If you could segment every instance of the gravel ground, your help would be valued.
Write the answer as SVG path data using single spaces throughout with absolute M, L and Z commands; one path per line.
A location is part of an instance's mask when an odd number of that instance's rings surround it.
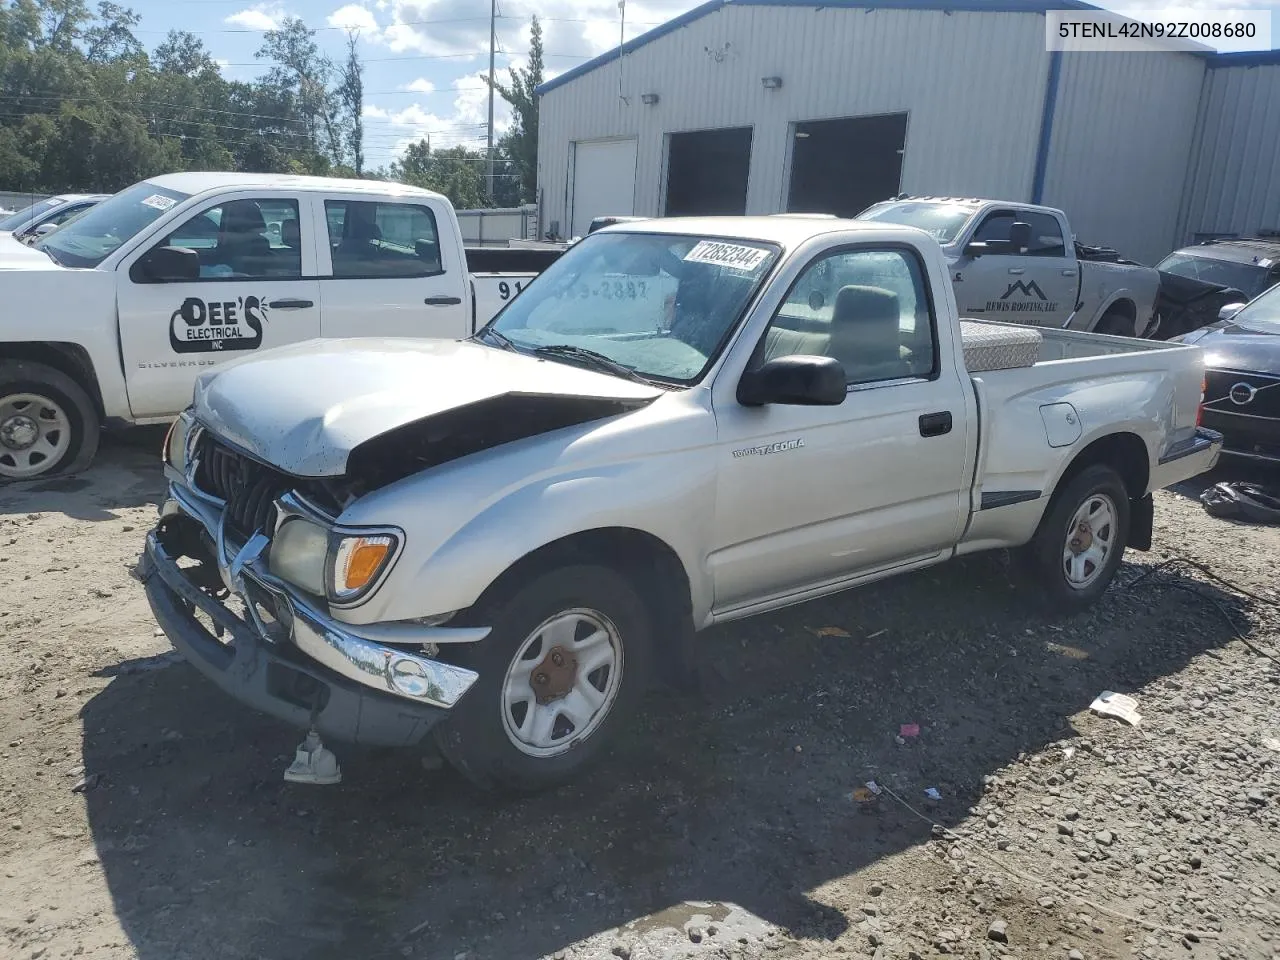
M 1227 581 L 1267 598 L 1275 595 L 1280 529 L 1239 527 L 1209 518 L 1187 494 L 1158 495 L 1156 549 L 1130 555 L 1117 584 L 1094 612 L 1069 620 L 1046 620 L 1016 590 L 1004 555 L 984 556 L 703 634 L 700 656 L 718 679 L 700 698 L 655 694 L 634 730 L 583 783 L 518 803 L 491 801 L 415 755 L 339 749 L 345 783 L 331 788 L 287 785 L 281 779 L 299 733 L 244 711 L 169 652 L 131 572 L 161 490 L 151 432 L 113 443 L 88 475 L 0 493 L 0 815 L 0 956 L 20 958 L 444 958 L 909 957 L 1280 958 L 1280 664 L 1280 614 L 1272 605 L 1244 600 L 1185 565 L 1143 572 L 1174 555 L 1201 562 Z M 1135 696 L 1143 719 L 1137 727 L 1089 713 L 1090 702 L 1105 689 Z

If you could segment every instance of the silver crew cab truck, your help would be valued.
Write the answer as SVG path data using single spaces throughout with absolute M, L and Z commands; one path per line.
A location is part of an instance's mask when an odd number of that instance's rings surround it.
M 1135 337 L 1150 337 L 1160 326 L 1157 304 L 1161 287 L 1161 275 L 1155 268 L 1122 258 L 1113 250 L 1079 244 L 1063 210 L 1040 205 L 994 200 L 903 196 L 874 205 L 858 214 L 859 219 L 915 226 L 925 230 L 942 245 L 959 309 L 963 316 Z
M 146 540 L 143 578 L 156 620 L 191 664 L 241 702 L 312 731 L 298 757 L 302 769 L 324 751 L 319 738 L 411 747 L 432 736 L 455 768 L 483 787 L 537 789 L 578 774 L 625 722 L 659 665 L 683 664 L 698 630 L 990 548 L 1025 548 L 1032 586 L 1066 611 L 1094 603 L 1110 583 L 1126 547 L 1150 547 L 1154 491 L 1213 467 L 1222 438 L 1197 426 L 1204 365 L 1197 347 L 960 319 L 940 246 L 918 228 L 850 220 L 764 217 L 650 220 L 607 227 L 576 243 L 479 332 L 464 340 L 346 339 L 285 346 L 205 374 L 167 440 L 168 499 Z

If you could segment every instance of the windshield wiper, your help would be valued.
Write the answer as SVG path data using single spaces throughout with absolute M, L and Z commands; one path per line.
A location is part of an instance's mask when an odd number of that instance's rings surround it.
M 565 344 L 553 344 L 536 347 L 532 352 L 537 356 L 558 357 L 573 360 L 579 360 L 588 366 L 635 382 L 653 385 L 651 381 L 638 374 L 633 368 L 620 363 L 603 354 L 582 347 Z
M 51 260 L 58 266 L 63 266 L 62 262 L 56 257 L 49 246 L 42 244 L 35 248 L 40 250 L 48 255 Z
M 475 337 L 492 338 L 495 344 L 502 349 L 514 352 L 520 352 L 511 340 L 499 331 L 490 327 L 486 327 L 476 333 Z

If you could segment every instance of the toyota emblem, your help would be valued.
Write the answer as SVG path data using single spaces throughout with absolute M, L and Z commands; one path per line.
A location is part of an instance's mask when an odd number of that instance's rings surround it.
M 1253 401 L 1258 391 L 1253 385 L 1245 382 L 1240 382 L 1231 386 L 1228 392 L 1228 395 L 1232 402 L 1241 406 L 1246 405 Z

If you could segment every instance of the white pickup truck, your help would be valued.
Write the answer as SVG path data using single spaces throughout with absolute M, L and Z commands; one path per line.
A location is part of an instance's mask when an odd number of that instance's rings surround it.
M 1161 282 L 1157 269 L 1121 258 L 1112 250 L 1078 244 L 1063 211 L 1045 206 L 993 200 L 903 196 L 871 206 L 857 218 L 924 228 L 943 248 L 960 312 L 964 316 L 1133 337 L 1149 337 L 1159 325 L 1156 308 Z
M 182 173 L 147 179 L 99 203 L 31 246 L 0 236 L 0 483 L 76 471 L 91 462 L 103 424 L 143 424 L 171 420 L 189 402 L 196 374 L 252 352 L 310 339 L 360 336 L 463 337 L 485 323 L 560 250 L 465 249 L 456 213 L 446 197 L 418 188 L 387 182 L 232 173 Z
M 1126 548 L 1150 548 L 1154 491 L 1213 467 L 1222 437 L 1197 425 L 1205 363 L 1196 347 L 959 318 L 942 249 L 920 229 L 867 221 L 766 217 L 640 221 L 604 228 L 573 245 L 485 328 L 461 342 L 368 339 L 298 344 L 203 376 L 165 443 L 168 496 L 146 541 L 141 571 L 153 612 L 174 645 L 204 674 L 247 705 L 311 730 L 289 777 L 327 783 L 341 775 L 319 738 L 411 747 L 432 735 L 452 764 L 481 786 L 538 788 L 573 775 L 609 742 L 655 671 L 685 664 L 697 630 L 994 547 L 1025 549 L 1028 578 L 1059 609 L 1083 609 L 1106 590 Z

